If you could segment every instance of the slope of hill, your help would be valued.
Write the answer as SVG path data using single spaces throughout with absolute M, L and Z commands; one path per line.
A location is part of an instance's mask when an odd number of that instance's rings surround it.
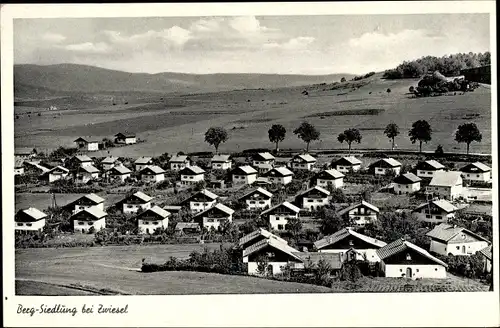
M 68 92 L 76 93 L 125 92 L 129 91 L 159 93 L 178 93 L 213 92 L 240 89 L 250 89 L 288 87 L 319 83 L 330 83 L 339 80 L 343 77 L 350 78 L 351 74 L 310 75 L 247 74 L 190 74 L 166 72 L 154 74 L 134 73 L 112 70 L 91 66 L 68 64 L 51 65 L 45 66 L 25 64 L 14 66 L 15 98 L 31 97 L 35 95 L 53 95 L 54 93 L 67 94 Z

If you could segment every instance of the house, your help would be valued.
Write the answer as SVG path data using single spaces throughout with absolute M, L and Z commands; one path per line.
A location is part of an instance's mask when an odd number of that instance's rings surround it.
M 99 196 L 93 193 L 90 193 L 79 198 L 73 202 L 67 205 L 66 207 L 71 210 L 74 215 L 78 212 L 87 208 L 94 207 L 94 206 L 98 208 L 103 211 L 104 211 L 104 202 L 105 200 Z
M 308 154 L 297 154 L 291 159 L 290 164 L 291 168 L 295 170 L 307 170 L 311 171 L 316 163 L 317 161 L 315 158 Z
M 275 157 L 268 152 L 264 152 L 262 153 L 257 153 L 257 154 L 253 156 L 252 162 L 252 166 L 256 167 L 259 171 L 260 172 L 266 172 L 273 168 L 274 166 L 275 161 Z
M 243 250 L 243 263 L 247 263 L 247 273 L 254 275 L 275 275 L 282 272 L 283 267 L 287 266 L 298 267 L 303 267 L 303 259 L 298 255 L 299 251 L 284 243 L 274 238 L 266 238 L 249 246 Z
M 396 278 L 403 277 L 411 279 L 424 278 L 446 278 L 446 270 L 448 265 L 430 254 L 425 250 L 401 238 L 400 238 L 377 250 L 377 254 L 381 260 L 380 264 L 380 268 L 384 273 L 385 277 L 392 277 Z
M 78 183 L 86 183 L 92 180 L 98 179 L 100 171 L 95 167 L 91 165 L 90 166 L 86 166 L 80 167 L 76 170 L 75 175 L 75 182 Z
M 76 155 L 69 160 L 70 162 L 70 166 L 75 167 L 80 167 L 93 166 L 93 161 L 89 156 L 85 155 Z
M 139 157 L 134 163 L 134 165 L 135 171 L 139 172 L 140 171 L 146 167 L 150 165 L 153 165 L 153 162 L 151 157 L 141 156 L 143 157 Z
M 147 195 L 140 191 L 139 191 L 127 197 L 118 203 L 122 205 L 122 210 L 124 214 L 136 213 L 139 209 L 146 210 L 151 208 L 151 201 L 153 198 Z
M 370 168 L 373 168 L 375 176 L 376 175 L 385 175 L 389 173 L 389 172 L 393 172 L 395 176 L 399 175 L 400 173 L 402 164 L 394 159 L 392 158 L 384 158 L 375 162 L 370 165 Z
M 213 193 L 206 189 L 204 189 L 194 194 L 182 202 L 183 205 L 188 205 L 191 212 L 194 213 L 199 213 L 205 210 L 214 206 L 216 202 L 216 200 L 219 196 Z
M 179 171 L 191 165 L 191 160 L 188 156 L 184 155 L 176 155 L 171 157 L 169 161 L 170 169 L 174 171 Z
M 72 215 L 70 219 L 73 223 L 73 228 L 74 232 L 83 232 L 81 233 L 89 232 L 92 226 L 96 232 L 104 228 L 105 228 L 105 220 L 108 214 L 98 207 L 94 206 L 92 207 L 86 208 Z
M 460 171 L 462 175 L 463 180 L 470 182 L 490 182 L 492 178 L 491 173 L 491 168 L 484 164 L 480 162 L 475 162 L 467 165 L 461 168 Z
M 199 213 L 193 217 L 193 220 L 198 223 L 205 228 L 209 230 L 213 228 L 217 230 L 221 228 L 226 222 L 232 222 L 232 217 L 234 210 L 220 203 L 218 203 L 204 211 Z
M 119 160 L 117 157 L 111 156 L 109 156 L 105 158 L 101 161 L 101 163 L 103 171 L 107 171 L 120 164 Z
M 409 194 L 420 190 L 420 186 L 421 178 L 412 173 L 406 173 L 396 177 L 393 181 L 394 183 L 394 192 L 399 195 L 404 194 Z
M 361 163 L 362 163 L 360 160 L 353 156 L 349 156 L 347 157 L 343 157 L 336 161 L 332 162 L 331 167 L 342 173 L 346 173 L 359 171 L 361 167 Z
M 156 205 L 144 211 L 136 216 L 138 227 L 138 232 L 141 234 L 151 234 L 155 232 L 159 228 L 168 229 L 169 217 L 172 214 Z
M 445 200 L 441 199 L 442 200 L 433 200 L 426 203 L 420 205 L 412 211 L 413 216 L 419 220 L 424 222 L 433 223 L 441 223 L 446 222 L 450 219 L 455 218 L 455 213 L 457 209 L 454 205 Z
M 106 174 L 112 179 L 115 180 L 119 180 L 123 182 L 128 178 L 130 178 L 131 174 L 131 170 L 126 167 L 125 166 L 120 164 L 111 168 Z
M 233 185 L 238 185 L 251 184 L 256 180 L 258 171 L 252 167 L 248 165 L 243 165 L 245 166 L 240 166 L 236 168 L 231 172 Z
M 36 175 L 42 175 L 50 171 L 50 169 L 39 164 L 39 162 L 27 161 L 25 161 L 23 165 L 24 165 L 24 172 L 27 174 L 32 173 Z
M 482 257 L 484 262 L 484 267 L 483 271 L 486 273 L 491 273 L 492 271 L 492 245 L 490 244 L 489 246 L 479 251 L 479 253 Z
M 426 193 L 442 198 L 450 200 L 454 200 L 462 195 L 463 187 L 463 181 L 460 172 L 452 171 L 447 172 L 436 172 L 428 186 L 426 188 Z
M 211 169 L 225 170 L 230 169 L 231 169 L 232 165 L 232 161 L 231 160 L 230 155 L 217 155 L 217 154 L 212 157 L 211 162 Z
M 376 252 L 380 248 L 387 245 L 386 243 L 375 238 L 369 237 L 357 232 L 352 227 L 347 227 L 338 231 L 315 242 L 314 245 L 315 249 L 319 252 L 332 253 L 339 253 L 342 261 L 347 261 L 353 259 L 347 257 L 351 254 L 356 255 L 355 259 L 362 260 L 367 259 L 365 260 L 372 262 L 377 262 L 380 260 Z M 354 249 L 356 252 L 347 253 L 350 249 Z
M 69 170 L 61 166 L 57 166 L 46 172 L 41 175 L 42 179 L 47 179 L 49 183 L 59 180 L 68 178 Z
M 315 175 L 312 180 L 315 181 L 315 185 L 325 188 L 331 186 L 334 188 L 341 188 L 343 185 L 343 179 L 345 175 L 342 173 L 335 169 L 330 169 L 328 170 L 324 170 Z
M 280 231 L 285 230 L 289 219 L 297 219 L 300 209 L 296 206 L 286 201 L 262 212 L 260 217 L 267 217 L 270 226 L 272 230 L 276 230 Z
M 283 243 L 287 244 L 287 241 L 276 235 L 275 235 L 268 231 L 262 228 L 260 228 L 240 238 L 238 242 L 238 248 L 243 249 L 243 250 L 256 243 L 261 241 L 262 240 L 266 239 L 273 238 Z
M 24 160 L 32 159 L 32 158 L 36 157 L 37 153 L 35 149 L 29 148 L 16 148 L 14 152 L 14 156 L 20 158 Z
M 363 200 L 360 203 L 354 204 L 338 212 L 338 215 L 344 218 L 347 218 L 353 221 L 353 223 L 359 226 L 362 226 L 373 221 L 377 220 L 379 209 L 375 206 Z
M 151 166 L 147 166 L 140 170 L 140 179 L 145 182 L 148 183 L 157 183 L 162 181 L 166 179 L 164 175 L 165 171 L 161 168 L 159 166 L 153 165 L 149 165 Z
M 98 140 L 86 139 L 80 137 L 77 139 L 73 141 L 76 143 L 78 149 L 81 150 L 91 151 L 95 151 L 99 150 L 99 142 Z
M 293 177 L 293 172 L 288 169 L 289 168 L 283 167 L 276 167 L 264 173 L 263 173 L 261 177 L 266 179 L 268 183 L 280 184 L 285 185 L 291 182 Z
M 253 210 L 255 209 L 264 210 L 271 207 L 271 201 L 273 194 L 268 191 L 260 187 L 256 189 L 247 193 L 238 199 L 238 200 L 246 203 L 247 209 Z
M 178 222 L 175 227 L 175 231 L 178 232 L 187 233 L 185 234 L 194 233 L 198 233 L 201 231 L 199 223 L 193 222 Z
M 23 159 L 17 158 L 15 158 L 14 165 L 14 175 L 23 175 L 24 173 L 24 163 Z
M 317 210 L 320 208 L 329 204 L 329 198 L 330 192 L 326 190 L 319 186 L 314 186 L 296 196 L 295 203 L 303 208 L 310 211 Z
M 136 136 L 132 134 L 127 134 L 119 133 L 115 135 L 115 143 L 120 144 L 135 144 L 137 141 Z
M 204 175 L 205 171 L 199 167 L 197 166 L 190 166 L 188 167 L 183 168 L 185 169 L 180 170 L 181 180 L 180 182 L 182 186 L 183 185 L 188 186 L 204 180 Z
M 15 218 L 15 230 L 34 231 L 40 231 L 44 228 L 46 221 L 47 215 L 41 211 L 35 208 L 31 207 L 26 209 L 20 210 L 16 213 Z
M 343 264 L 342 257 L 339 253 L 329 253 L 307 252 L 297 252 L 294 254 L 302 259 L 303 264 L 303 268 L 296 265 L 295 266 L 293 271 L 307 271 L 311 272 L 317 271 L 320 261 L 328 265 L 331 271 L 335 274 L 341 269 Z
M 421 178 L 431 178 L 434 176 L 435 172 L 443 172 L 445 168 L 445 166 L 435 160 L 425 160 L 427 161 L 422 161 L 417 164 L 415 168 L 417 172 L 417 176 Z
M 462 255 L 469 256 L 489 246 L 490 242 L 481 236 L 461 227 L 444 223 L 440 223 L 425 235 L 431 238 L 430 249 L 431 252 L 442 255 Z

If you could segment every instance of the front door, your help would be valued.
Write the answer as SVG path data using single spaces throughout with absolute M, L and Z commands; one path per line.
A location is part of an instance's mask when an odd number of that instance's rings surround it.
M 412 277 L 412 269 L 409 267 L 407 267 L 406 272 L 406 277 L 411 279 Z

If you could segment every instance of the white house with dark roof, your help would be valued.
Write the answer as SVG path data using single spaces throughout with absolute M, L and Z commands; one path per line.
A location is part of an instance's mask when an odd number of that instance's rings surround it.
M 215 154 L 211 159 L 211 169 L 224 170 L 231 169 L 232 165 L 232 161 L 230 155 L 225 155 Z
M 258 171 L 252 167 L 248 165 L 243 165 L 245 166 L 240 166 L 231 171 L 233 185 L 238 185 L 251 184 L 256 180 Z
M 347 207 L 339 211 L 338 215 L 346 219 L 348 219 L 358 226 L 363 226 L 368 223 L 374 222 L 378 219 L 378 215 L 380 211 L 377 207 L 363 200 L 359 203 L 354 204 Z
M 67 179 L 69 174 L 69 170 L 66 168 L 61 166 L 57 166 L 42 174 L 41 177 L 48 180 L 50 183 L 58 180 L 62 180 Z
M 424 222 L 433 223 L 440 223 L 447 222 L 451 219 L 455 217 L 455 214 L 458 209 L 452 204 L 446 200 L 441 199 L 439 200 L 432 200 L 426 203 L 420 205 L 412 211 L 413 216 L 419 220 Z
M 398 176 L 393 180 L 394 184 L 394 192 L 399 195 L 404 194 L 410 194 L 420 190 L 421 186 L 420 187 L 421 178 L 412 173 L 405 173 Z
M 434 229 L 430 231 L 425 235 L 431 238 L 430 251 L 442 255 L 460 255 L 469 256 L 489 246 L 490 242 L 485 238 L 464 228 L 444 223 L 442 223 L 432 228 Z
M 306 170 L 311 171 L 316 163 L 318 161 L 314 157 L 308 154 L 298 154 L 294 156 L 293 157 L 290 162 L 290 167 L 295 170 Z
M 293 172 L 288 169 L 289 168 L 283 167 L 276 167 L 262 174 L 261 177 L 265 179 L 270 183 L 281 184 L 285 185 L 291 182 L 293 178 Z
M 431 178 L 434 176 L 435 172 L 442 172 L 445 170 L 445 166 L 435 160 L 425 160 L 427 161 L 422 161 L 417 164 L 415 168 L 417 170 L 417 174 L 416 175 L 421 178 Z
M 105 158 L 101 161 L 101 163 L 103 171 L 107 171 L 116 166 L 120 164 L 119 160 L 117 157 L 111 156 L 109 156 Z
M 247 209 L 253 210 L 255 209 L 264 210 L 271 207 L 271 201 L 273 194 L 268 191 L 264 189 L 259 187 L 259 188 L 253 190 L 240 197 L 239 200 L 245 202 Z
M 121 164 L 111 168 L 111 169 L 106 172 L 106 175 L 110 177 L 111 179 L 116 180 L 114 179 L 119 180 L 123 182 L 128 178 L 130 178 L 131 174 L 132 171 L 123 165 Z
M 376 175 L 385 175 L 392 171 L 396 176 L 399 175 L 401 170 L 402 164 L 396 160 L 392 158 L 383 158 L 369 165 L 372 169 L 373 168 L 375 176 Z
M 89 165 L 85 166 L 79 167 L 75 173 L 75 183 L 86 183 L 90 181 L 90 180 L 94 180 L 99 178 L 99 173 L 100 173 L 99 169 L 98 169 L 92 165 Z
M 289 219 L 297 218 L 300 211 L 300 208 L 286 201 L 262 212 L 261 217 L 267 218 L 270 225 L 271 229 L 281 231 L 285 230 Z
M 426 193 L 442 198 L 453 200 L 461 196 L 463 191 L 463 181 L 460 172 L 452 171 L 447 172 L 436 172 L 428 186 L 426 188 Z
M 47 215 L 41 211 L 35 208 L 31 207 L 29 208 L 20 210 L 16 213 L 15 218 L 15 230 L 32 231 L 40 231 L 45 227 Z
M 135 171 L 139 172 L 146 167 L 150 165 L 153 165 L 153 162 L 151 157 L 141 156 L 143 157 L 139 157 L 134 163 L 134 165 Z
M 179 171 L 180 175 L 180 184 L 183 186 L 188 186 L 204 180 L 204 176 L 205 172 L 204 170 L 197 166 L 189 166 Z
M 184 155 L 176 155 L 171 157 L 169 161 L 170 169 L 174 171 L 179 171 L 191 165 L 191 160 L 188 156 Z
M 149 165 L 151 166 L 147 166 L 140 171 L 140 179 L 145 182 L 148 183 L 157 183 L 162 181 L 166 179 L 164 175 L 165 171 L 160 167 L 155 165 Z
M 221 226 L 227 222 L 232 222 L 232 217 L 234 210 L 220 203 L 215 204 L 215 205 L 204 211 L 199 213 L 193 217 L 193 221 L 197 222 L 205 228 L 210 230 L 212 228 L 217 229 L 221 228 Z
M 115 138 L 115 143 L 122 144 L 135 144 L 137 141 L 137 139 L 135 135 L 133 134 L 122 133 L 118 133 L 114 136 Z
M 69 204 L 68 204 L 67 208 L 71 210 L 73 214 L 75 214 L 80 211 L 90 207 L 97 207 L 103 211 L 104 211 L 104 202 L 105 200 L 101 197 L 93 193 L 90 193 L 79 198 L 73 202 Z
M 88 232 L 93 227 L 96 232 L 104 228 L 105 228 L 105 220 L 107 216 L 107 213 L 98 207 L 94 206 L 92 207 L 86 208 L 72 215 L 70 219 L 73 223 L 73 228 L 74 232 Z
M 121 206 L 123 213 L 126 214 L 137 213 L 138 209 L 146 210 L 151 208 L 151 201 L 153 198 L 147 195 L 140 191 L 139 191 L 118 202 Z
M 287 244 L 287 241 L 276 235 L 262 228 L 258 228 L 258 229 L 240 238 L 238 242 L 238 248 L 243 249 L 243 250 L 252 245 L 265 239 L 273 238 L 283 243 Z
M 89 156 L 85 155 L 76 155 L 69 160 L 73 162 L 77 165 L 81 167 L 93 166 L 94 162 L 93 161 Z
M 402 277 L 410 279 L 424 278 L 429 278 L 442 279 L 446 278 L 446 274 L 447 264 L 433 256 L 425 250 L 403 239 L 398 239 L 377 250 L 377 254 L 380 259 L 380 267 L 386 277 L 398 278 Z
M 253 156 L 252 162 L 252 166 L 256 167 L 259 171 L 260 172 L 266 172 L 273 168 L 275 163 L 275 157 L 271 154 L 268 152 L 264 152 L 262 153 L 258 153 Z
M 491 171 L 490 167 L 480 162 L 475 162 L 466 165 L 460 169 L 463 180 L 476 182 L 490 182 L 492 178 Z
M 339 188 L 343 187 L 343 179 L 345 175 L 342 173 L 335 169 L 327 169 L 329 170 L 324 170 L 320 172 L 313 177 L 313 181 L 315 181 L 316 185 L 325 188 L 329 186 L 331 186 L 335 188 Z
M 331 167 L 342 173 L 346 173 L 359 171 L 361 167 L 361 163 L 362 163 L 360 160 L 353 156 L 346 156 L 348 157 L 343 157 L 339 159 L 336 161 L 332 162 Z
M 91 151 L 95 151 L 99 150 L 99 141 L 95 139 L 91 139 L 80 137 L 73 141 L 76 143 L 78 149 L 82 150 Z
M 320 209 L 320 208 L 325 206 L 329 204 L 329 198 L 330 192 L 319 186 L 315 186 L 299 194 L 295 198 L 295 203 L 303 209 L 311 211 Z
M 359 233 L 350 227 L 346 227 L 338 231 L 315 242 L 314 245 L 315 249 L 319 252 L 332 253 L 339 253 L 343 261 L 349 261 L 353 259 L 361 260 L 365 259 L 370 262 L 377 262 L 380 260 L 376 251 L 382 247 L 387 245 L 386 243 L 377 239 Z M 352 248 L 355 252 L 349 252 Z
M 136 217 L 138 228 L 139 233 L 144 234 L 152 234 L 158 229 L 162 228 L 167 229 L 168 227 L 170 213 L 156 205 L 152 207 L 137 215 Z
M 198 192 L 197 192 L 182 202 L 183 205 L 188 205 L 191 212 L 194 213 L 199 213 L 204 211 L 209 208 L 213 207 L 216 203 L 216 201 L 219 196 L 213 193 L 206 189 L 204 189 Z

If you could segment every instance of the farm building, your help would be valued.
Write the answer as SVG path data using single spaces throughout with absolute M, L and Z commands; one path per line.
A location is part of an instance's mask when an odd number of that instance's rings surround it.
M 198 223 L 205 228 L 210 230 L 212 228 L 216 229 L 216 230 L 221 228 L 224 223 L 228 222 L 232 222 L 232 217 L 234 210 L 220 203 L 218 203 L 210 208 L 204 211 L 199 213 L 193 217 L 193 220 Z
M 247 193 L 238 199 L 238 200 L 246 203 L 247 209 L 253 210 L 255 209 L 264 210 L 271 207 L 271 201 L 273 194 L 268 191 L 260 187 L 256 189 Z
M 20 210 L 16 213 L 15 218 L 15 230 L 34 231 L 41 231 L 45 225 L 47 216 L 46 214 L 35 208 L 31 207 L 26 209 Z
M 240 166 L 236 168 L 231 172 L 233 185 L 238 185 L 251 184 L 256 180 L 258 171 L 252 167 L 248 165 L 243 165 L 245 166 Z
M 67 161 L 69 161 L 66 166 L 71 167 L 82 167 L 91 166 L 94 164 L 93 161 L 89 156 L 85 155 L 78 155 L 74 156 Z
M 266 172 L 273 168 L 274 166 L 275 161 L 275 157 L 268 152 L 263 152 L 265 153 L 258 153 L 254 155 L 252 161 L 252 165 L 257 168 L 259 172 Z
M 461 168 L 460 170 L 463 180 L 474 182 L 490 182 L 492 178 L 491 173 L 491 168 L 484 164 L 480 162 L 475 162 L 467 165 Z
M 232 161 L 230 155 L 219 155 L 217 154 L 212 157 L 211 162 L 211 169 L 225 170 L 230 169 L 231 169 L 232 165 Z
M 134 163 L 134 165 L 135 171 L 139 172 L 140 171 L 146 167 L 150 165 L 153 165 L 153 162 L 151 157 L 147 157 L 143 156 L 141 157 L 139 157 Z
M 197 166 L 192 166 L 188 167 L 183 168 L 185 169 L 180 170 L 181 179 L 180 184 L 182 185 L 186 185 L 188 186 L 204 180 L 204 175 L 205 171 L 204 170 Z
M 37 153 L 36 150 L 35 150 L 31 148 L 16 148 L 14 151 L 14 156 L 20 158 L 24 160 L 28 160 L 33 158 L 36 157 Z
M 346 173 L 359 171 L 361 167 L 361 163 L 362 163 L 360 160 L 353 156 L 349 156 L 347 157 L 343 157 L 338 160 L 331 163 L 331 167 L 342 173 Z
M 292 158 L 290 162 L 290 166 L 292 169 L 299 170 L 306 170 L 311 171 L 316 163 L 318 161 L 314 157 L 308 154 L 297 154 Z
M 424 222 L 433 223 L 441 223 L 446 222 L 450 219 L 455 218 L 455 213 L 457 209 L 454 205 L 445 200 L 433 200 L 426 203 L 420 205 L 412 211 L 413 216 L 419 220 Z
M 65 206 L 67 208 L 72 211 L 73 214 L 77 214 L 76 213 L 87 208 L 94 207 L 94 206 L 98 208 L 103 211 L 104 211 L 104 202 L 105 200 L 99 196 L 93 193 L 82 196 L 73 202 Z
M 42 174 L 41 178 L 47 180 L 51 183 L 52 182 L 63 179 L 67 179 L 68 178 L 69 170 L 61 166 L 57 166 L 46 172 Z
M 98 207 L 95 206 L 93 207 L 86 208 L 72 215 L 70 219 L 73 223 L 73 228 L 74 232 L 81 232 L 83 233 L 88 232 L 93 227 L 95 231 L 105 228 L 105 220 L 108 214 L 102 210 Z
M 184 205 L 188 205 L 191 212 L 194 213 L 198 213 L 203 211 L 214 206 L 216 202 L 216 200 L 219 196 L 213 193 L 206 189 L 204 189 L 194 194 L 185 200 L 180 204 Z
M 394 192 L 399 195 L 404 194 L 409 194 L 420 190 L 420 186 L 421 178 L 412 173 L 406 173 L 396 177 L 393 181 L 394 183 Z
M 99 150 L 99 141 L 97 140 L 89 139 L 85 139 L 81 137 L 77 138 L 79 139 L 74 140 L 78 149 L 88 151 L 95 151 Z
M 435 160 L 425 160 L 427 161 L 422 161 L 417 164 L 415 168 L 417 170 L 417 174 L 416 175 L 421 178 L 431 178 L 434 176 L 435 172 L 440 172 L 444 171 L 445 167 L 445 166 Z
M 303 209 L 311 211 L 316 210 L 329 204 L 329 198 L 330 192 L 318 186 L 315 186 L 299 194 L 295 198 L 295 204 L 299 205 Z
M 402 164 L 394 159 L 392 158 L 383 158 L 369 165 L 374 170 L 374 174 L 377 175 L 385 175 L 390 173 L 388 172 L 393 172 L 395 176 L 399 175 L 400 173 Z
M 137 141 L 136 136 L 132 134 L 127 134 L 119 133 L 115 135 L 115 143 L 120 144 L 135 144 Z
M 123 182 L 128 178 L 130 178 L 131 174 L 131 170 L 126 167 L 125 166 L 120 164 L 111 168 L 110 170 L 106 172 L 106 175 L 110 177 L 111 179 L 115 180 L 119 180 Z
M 283 167 L 276 167 L 264 173 L 263 173 L 261 177 L 266 179 L 269 183 L 281 184 L 285 185 L 291 182 L 293 177 L 293 172 L 288 169 L 289 168 Z
M 19 158 L 15 158 L 14 165 L 14 175 L 23 175 L 24 173 L 24 162 L 23 160 Z
M 107 171 L 116 166 L 120 164 L 120 162 L 118 158 L 113 156 L 109 156 L 105 158 L 101 161 L 101 163 L 103 171 Z
M 392 277 L 396 278 L 403 277 L 411 279 L 424 278 L 446 278 L 446 274 L 447 264 L 433 256 L 423 249 L 401 238 L 377 250 L 377 254 L 381 260 L 380 267 L 386 277 Z
M 285 230 L 289 219 L 298 218 L 298 213 L 300 212 L 300 208 L 286 201 L 262 212 L 261 216 L 268 218 L 268 221 L 272 230 L 276 230 L 281 231 Z
M 193 233 L 198 233 L 201 231 L 199 223 L 193 222 L 178 222 L 175 227 L 175 231 L 177 232 L 181 232 L 186 234 Z
M 98 179 L 100 171 L 95 167 L 91 165 L 89 166 L 85 166 L 78 168 L 76 172 L 75 173 L 75 183 L 86 183 L 92 180 Z
M 146 210 L 151 208 L 151 201 L 153 198 L 147 195 L 140 191 L 139 191 L 129 196 L 123 200 L 118 203 L 122 205 L 122 210 L 124 214 L 136 213 L 139 209 Z
M 243 250 L 252 245 L 265 239 L 272 238 L 273 238 L 287 245 L 287 241 L 276 235 L 275 235 L 268 231 L 262 228 L 260 228 L 240 238 L 238 242 L 238 248 L 243 249 Z
M 363 200 L 359 203 L 351 205 L 346 208 L 339 211 L 338 215 L 344 218 L 347 218 L 357 225 L 359 226 L 363 226 L 366 224 L 377 220 L 379 211 L 377 207 Z
M 489 246 L 479 251 L 479 253 L 482 257 L 484 262 L 484 267 L 483 271 L 486 273 L 490 273 L 492 270 L 492 245 L 490 244 Z
M 463 181 L 460 172 L 452 171 L 447 172 L 436 172 L 428 186 L 426 188 L 426 193 L 442 198 L 450 200 L 454 200 L 462 195 L 463 187 Z
M 372 262 L 379 262 L 379 258 L 377 254 L 377 250 L 388 244 L 375 238 L 369 237 L 357 232 L 350 227 L 348 227 L 340 230 L 315 242 L 314 245 L 315 249 L 319 252 L 332 253 L 338 253 L 340 256 L 342 261 L 349 261 L 354 259 L 361 260 L 365 260 Z M 354 252 L 347 252 L 350 250 L 354 250 Z
M 430 251 L 442 255 L 462 255 L 469 256 L 489 246 L 490 242 L 486 239 L 464 228 L 444 223 L 442 223 L 432 228 L 434 229 L 430 231 L 425 235 L 431 238 Z
M 146 234 L 150 234 L 154 233 L 157 229 L 161 228 L 168 229 L 169 216 L 172 214 L 156 205 L 144 211 L 136 216 L 138 227 L 139 233 Z
M 318 186 L 325 188 L 329 186 L 331 186 L 335 188 L 339 188 L 343 187 L 343 179 L 345 175 L 337 170 L 335 169 L 330 169 L 328 170 L 324 170 L 315 175 L 311 180 L 316 182 L 314 183 Z
M 147 166 L 140 170 L 140 179 L 145 182 L 148 183 L 157 183 L 162 181 L 166 179 L 164 175 L 165 171 L 160 167 L 155 165 L 149 165 L 151 166 Z
M 188 156 L 184 155 L 176 155 L 171 157 L 169 161 L 170 169 L 174 171 L 179 171 L 191 165 L 191 160 Z

